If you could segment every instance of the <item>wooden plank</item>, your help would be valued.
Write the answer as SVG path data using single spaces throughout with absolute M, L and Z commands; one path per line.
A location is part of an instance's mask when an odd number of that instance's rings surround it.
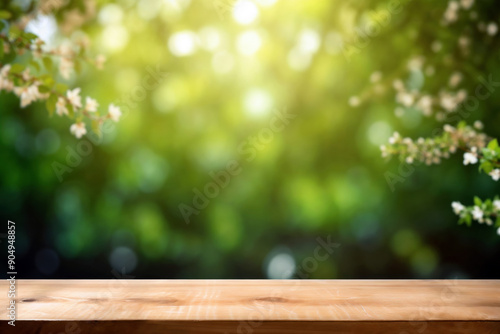
M 43 333 L 78 333 L 66 330 L 65 326 L 77 325 L 79 329 L 87 328 L 89 332 L 105 332 L 107 327 L 122 328 L 120 332 L 128 333 L 135 328 L 137 332 L 152 333 L 168 331 L 189 333 L 198 332 L 203 328 L 208 332 L 248 333 L 243 327 L 250 328 L 252 333 L 278 333 L 281 329 L 291 333 L 301 331 L 324 333 L 333 331 L 353 332 L 387 333 L 391 331 L 414 333 L 430 332 L 465 333 L 496 333 L 500 328 L 500 280 L 118 280 L 20 280 L 16 281 L 17 330 L 28 333 L 32 331 Z M 8 281 L 1 281 L 0 305 L 8 305 Z M 0 307 L 0 319 L 7 319 L 7 307 Z M 5 328 L 6 322 L 2 322 L 0 328 Z M 55 319 L 57 322 L 41 322 Z
M 195 333 L 242 334 L 319 334 L 359 333 L 382 334 L 500 334 L 500 324 L 496 322 L 456 322 L 446 321 L 424 322 L 388 322 L 324 321 L 320 322 L 306 321 L 270 321 L 253 323 L 233 321 L 102 321 L 95 322 L 87 321 L 82 322 L 54 321 L 49 322 L 19 321 L 14 329 L 5 322 L 0 322 L 0 333 L 35 334 L 84 334 L 88 333 L 97 334 L 117 333 L 122 334 L 136 333 L 145 334 L 191 334 Z

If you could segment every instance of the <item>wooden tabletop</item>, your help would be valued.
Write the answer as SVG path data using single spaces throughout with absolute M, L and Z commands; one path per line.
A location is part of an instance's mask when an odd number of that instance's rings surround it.
M 500 280 L 124 280 L 115 279 L 111 280 L 16 280 L 16 321 L 50 320 L 87 322 L 98 320 L 104 323 L 122 321 L 148 321 L 155 325 L 164 322 L 200 321 L 237 322 L 247 321 L 260 322 L 318 322 L 345 324 L 356 322 L 376 323 L 380 322 L 395 323 L 444 322 L 452 323 L 465 322 L 489 324 L 488 330 L 500 329 Z M 0 282 L 0 305 L 9 306 L 8 281 Z M 0 310 L 0 319 L 7 319 L 7 308 L 2 306 Z

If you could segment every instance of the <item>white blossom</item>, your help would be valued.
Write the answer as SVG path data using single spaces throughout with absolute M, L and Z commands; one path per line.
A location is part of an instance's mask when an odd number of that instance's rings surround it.
M 27 106 L 37 99 L 38 94 L 39 96 L 38 88 L 35 84 L 30 86 L 18 87 L 14 87 L 14 93 L 18 96 L 20 97 L 21 103 L 21 108 L 23 108 Z
M 424 95 L 418 100 L 417 105 L 417 106 L 422 112 L 425 116 L 428 116 L 432 114 L 432 99 L 430 96 L 426 95 Z
M 8 72 L 10 71 L 11 65 L 9 64 L 7 64 L 3 66 L 0 71 L 0 77 L 5 78 L 7 78 Z
M 464 89 L 462 89 L 457 92 L 456 97 L 457 103 L 460 103 L 464 101 L 467 97 L 467 91 Z
M 462 78 L 462 74 L 458 72 L 454 72 L 451 76 L 449 80 L 449 84 L 451 87 L 455 87 L 461 82 Z
M 108 110 L 108 114 L 111 119 L 116 122 L 118 122 L 122 114 L 120 108 L 114 105 L 115 104 L 110 104 Z
M 462 8 L 466 9 L 470 9 L 474 3 L 474 0 L 461 0 L 460 5 L 461 3 Z
M 64 98 L 63 97 L 59 97 L 57 102 L 56 105 L 56 113 L 60 116 L 64 115 L 68 115 L 68 110 L 66 106 L 66 102 Z
M 482 122 L 478 120 L 476 120 L 473 125 L 476 129 L 481 130 L 482 130 L 484 126 Z
M 75 137 L 79 139 L 87 133 L 87 131 L 84 123 L 82 122 L 71 124 L 70 131 Z
M 398 79 L 393 81 L 393 86 L 395 90 L 399 91 L 403 91 L 405 88 L 404 83 L 400 80 Z
M 71 72 L 74 66 L 74 63 L 69 59 L 62 57 L 59 64 L 59 71 L 62 77 L 67 80 L 70 78 Z
M 492 170 L 489 174 L 492 178 L 494 181 L 498 181 L 500 178 L 500 169 L 496 169 Z
M 467 151 L 464 155 L 464 159 L 463 164 L 465 165 L 472 164 L 476 164 L 478 161 L 476 154 L 468 152 Z
M 465 205 L 464 207 L 460 202 L 455 201 L 451 203 L 451 205 L 453 209 L 454 213 L 458 215 L 459 214 L 465 209 Z
M 380 81 L 380 80 L 382 77 L 382 73 L 379 71 L 375 71 L 377 72 L 373 72 L 370 76 L 370 81 L 373 83 Z
M 348 102 L 351 107 L 356 107 L 360 105 L 360 99 L 356 96 L 352 96 L 350 97 Z
M 443 126 L 443 130 L 446 132 L 452 133 L 453 132 L 456 130 L 454 127 L 448 124 L 446 124 Z
M 98 104 L 96 100 L 89 97 L 86 97 L 86 101 L 85 110 L 89 112 L 96 112 L 98 107 Z
M 398 132 L 394 132 L 393 136 L 389 138 L 389 142 L 390 144 L 394 144 L 398 142 L 401 138 L 399 133 Z
M 474 207 L 471 213 L 474 219 L 480 221 L 478 222 L 483 222 L 483 217 L 484 213 L 478 206 L 474 206 Z
M 450 23 L 455 21 L 458 19 L 458 15 L 457 10 L 458 12 L 459 7 L 458 3 L 455 1 L 450 1 L 448 4 L 448 6 L 444 14 L 444 17 L 445 23 Z
M 8 80 L 9 79 L 4 79 L 0 78 L 0 90 L 12 91 L 14 89 L 14 85 L 13 82 Z
M 399 91 L 396 97 L 397 102 L 398 102 L 405 106 L 405 107 L 409 107 L 413 105 L 414 101 L 414 96 L 410 93 L 402 91 L 400 93 Z
M 452 9 L 453 10 L 457 10 L 459 9 L 459 5 L 457 1 L 450 1 L 448 4 L 448 8 Z
M 35 100 L 44 100 L 49 98 L 50 94 L 51 93 L 41 93 L 38 88 L 41 84 L 41 82 L 37 81 L 36 80 L 33 84 L 34 87 L 32 87 Z
M 82 106 L 81 98 L 79 94 L 80 94 L 80 88 L 76 88 L 72 90 L 68 90 L 66 94 L 69 101 L 75 108 L 81 108 Z
M 488 24 L 486 28 L 486 31 L 488 35 L 493 36 L 498 32 L 498 27 L 496 23 L 492 22 Z
M 497 230 L 497 234 L 500 235 L 500 226 Z
M 8 79 L 8 74 L 12 65 L 8 64 L 3 66 L 0 70 L 0 90 L 12 91 L 14 88 L 14 86 L 13 82 Z
M 494 200 L 493 203 L 494 208 L 498 211 L 500 211 L 500 200 Z
M 385 145 L 381 145 L 380 148 L 382 155 L 382 157 L 387 157 L 389 155 L 387 151 L 387 147 Z
M 455 110 L 458 104 L 458 102 L 454 96 L 448 93 L 442 93 L 440 99 L 440 104 L 446 111 L 451 112 Z
M 425 60 L 425 58 L 421 56 L 417 56 L 410 59 L 407 64 L 407 67 L 410 71 L 421 70 Z
M 31 79 L 30 68 L 26 68 L 22 73 L 22 77 L 24 81 L 29 81 Z
M 431 47 L 432 51 L 436 52 L 436 53 L 440 51 L 442 48 L 442 43 L 439 41 L 434 41 L 431 45 Z

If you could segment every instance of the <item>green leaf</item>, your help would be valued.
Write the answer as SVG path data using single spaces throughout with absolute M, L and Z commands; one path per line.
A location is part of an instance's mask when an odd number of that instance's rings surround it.
M 485 207 L 486 205 L 486 210 L 492 210 L 492 200 L 490 199 L 488 199 L 484 201 Z
M 47 86 L 49 87 L 53 87 L 55 83 L 54 79 L 49 75 L 44 76 L 40 77 L 41 81 Z
M 482 202 L 480 198 L 476 196 L 474 198 L 474 203 L 475 205 L 480 207 L 482 204 Z
M 27 32 L 29 33 L 23 33 L 23 37 L 27 39 L 28 41 L 32 41 L 37 38 L 39 37 L 35 34 L 31 33 Z
M 491 150 L 495 150 L 499 147 L 497 139 L 494 139 L 492 140 L 488 143 L 487 148 Z
M 7 20 L 11 18 L 12 16 L 13 15 L 9 12 L 4 10 L 0 10 L 0 19 L 5 19 Z
M 68 88 L 65 84 L 59 83 L 58 82 L 55 86 L 55 90 L 60 93 L 63 94 L 68 90 Z
M 38 89 L 40 93 L 47 93 L 51 91 L 51 88 L 47 86 L 44 85 L 40 85 L 39 87 L 38 85 Z
M 4 46 L 3 41 L 4 40 L 0 39 L 0 59 L 2 59 L 4 55 Z
M 0 31 L 2 31 L 5 27 L 5 23 L 0 21 Z
M 40 71 L 41 68 L 40 67 L 39 63 L 33 60 L 32 61 L 31 59 L 30 64 L 36 71 Z
M 14 77 L 13 80 L 12 80 L 15 86 L 22 86 L 26 83 L 23 81 L 24 80 L 18 77 Z
M 46 56 L 42 58 L 42 61 L 45 67 L 48 71 L 51 71 L 53 66 L 53 63 L 51 58 Z
M 47 100 L 46 103 L 46 107 L 49 112 L 49 115 L 52 116 L 56 108 L 56 104 L 58 99 L 57 95 L 53 94 L 51 94 Z M 39 88 L 40 90 L 40 87 Z
M 488 161 L 483 161 L 479 167 L 479 171 L 483 170 L 485 173 L 489 174 L 493 169 L 493 165 Z
M 17 26 L 13 25 L 9 27 L 9 36 L 11 39 L 15 39 L 19 37 L 21 37 L 20 36 L 22 32 Z
M 468 212 L 465 217 L 464 218 L 464 219 L 466 223 L 466 225 L 470 227 L 472 222 L 472 217 Z
M 4 53 L 4 56 L 2 60 L 2 63 L 10 63 L 14 62 L 15 59 L 17 55 L 14 51 L 13 53 L 12 46 L 7 53 Z M 5 46 L 5 43 L 4 44 Z
M 24 65 L 17 63 L 12 65 L 9 71 L 11 73 L 17 74 L 22 72 L 24 71 L 26 67 Z

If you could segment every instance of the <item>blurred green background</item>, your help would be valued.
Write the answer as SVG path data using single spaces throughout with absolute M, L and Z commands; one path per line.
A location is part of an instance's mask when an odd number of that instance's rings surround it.
M 53 162 L 67 165 L 68 150 L 76 150 L 80 142 L 69 133 L 70 119 L 49 116 L 41 102 L 21 110 L 16 96 L 0 92 L 0 208 L 5 234 L 7 218 L 16 222 L 17 270 L 20 278 L 110 278 L 119 275 L 142 278 L 499 278 L 500 237 L 485 225 L 458 226 L 450 205 L 454 199 L 470 204 L 475 194 L 483 198 L 497 194 L 499 185 L 473 167 L 463 167 L 460 154 L 433 167 L 419 166 L 392 190 L 386 181 L 385 172 L 399 173 L 400 161 L 384 161 L 378 148 L 396 131 L 413 138 L 429 136 L 443 124 L 410 108 L 399 118 L 394 114 L 397 107 L 392 81 L 399 78 L 435 95 L 446 86 L 451 74 L 459 70 L 465 78 L 459 87 L 473 93 L 480 75 L 499 78 L 499 36 L 488 36 L 476 28 L 480 22 L 499 21 L 495 1 L 481 1 L 452 25 L 443 25 L 442 18 L 448 2 L 406 1 L 374 37 L 356 41 L 356 29 L 390 7 L 390 1 L 273 0 L 249 1 L 126 0 L 96 3 L 95 17 L 80 27 L 70 27 L 76 20 L 58 16 L 58 29 L 52 16 L 40 17 L 29 26 L 52 46 L 86 32 L 92 42 L 92 50 L 109 58 L 102 72 L 85 66 L 81 75 L 69 81 L 71 87 L 82 87 L 82 96 L 95 97 L 103 108 L 112 102 L 121 106 L 125 116 L 105 133 L 103 139 L 90 144 L 93 151 L 59 180 L 53 169 Z M 202 189 L 234 159 L 242 170 L 186 224 L 178 205 L 193 205 L 194 189 Z M 498 136 L 500 94 L 494 94 L 480 104 L 467 121 L 484 120 L 486 133 Z M 268 131 L 272 118 L 284 110 L 295 117 L 280 131 Z M 317 256 L 318 238 L 339 244 L 331 254 Z M 460 53 L 457 40 L 465 34 L 471 39 L 470 53 Z M 424 68 L 408 70 L 408 62 L 416 57 L 425 57 Z M 435 69 L 433 75 L 424 72 L 426 65 Z M 354 45 L 359 52 L 349 54 L 347 50 Z M 437 40 L 442 48 L 431 48 Z M 162 74 L 152 78 L 153 69 Z

